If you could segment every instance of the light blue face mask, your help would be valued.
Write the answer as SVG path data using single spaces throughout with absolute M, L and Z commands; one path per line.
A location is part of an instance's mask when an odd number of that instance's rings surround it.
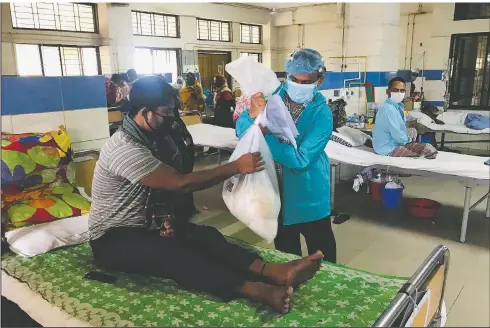
M 292 101 L 298 104 L 303 104 L 309 101 L 313 98 L 314 94 L 317 90 L 317 83 L 307 84 L 301 84 L 294 82 L 288 78 L 287 80 L 286 87 L 287 94 L 288 94 Z

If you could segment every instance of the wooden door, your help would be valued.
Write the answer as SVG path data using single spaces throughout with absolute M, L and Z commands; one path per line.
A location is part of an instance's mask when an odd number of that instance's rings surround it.
M 226 73 L 225 69 L 225 65 L 230 62 L 230 54 L 224 53 L 199 53 L 198 56 L 199 71 L 203 88 L 207 88 L 211 90 L 213 79 L 215 75 L 219 73 L 223 75 L 230 81 L 230 76 Z

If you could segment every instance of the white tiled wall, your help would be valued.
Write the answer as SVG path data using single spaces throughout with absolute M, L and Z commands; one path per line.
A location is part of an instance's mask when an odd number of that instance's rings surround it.
M 106 108 L 93 108 L 95 109 L 72 110 L 64 112 L 64 115 L 68 132 L 74 142 L 77 142 L 93 140 L 97 140 L 109 137 L 108 113 Z
M 1 132 L 4 133 L 9 133 L 9 134 L 13 133 L 12 119 L 11 121 L 12 116 L 10 115 L 4 115 L 6 116 L 1 116 Z
M 2 116 L 2 133 L 14 133 L 45 132 L 55 130 L 61 125 L 65 126 L 72 140 L 73 150 L 94 149 L 100 149 L 104 143 L 109 137 L 109 126 L 107 108 L 95 108 L 91 109 L 86 109 L 32 114 L 10 115 Z
M 65 125 L 65 119 L 62 111 L 56 111 L 58 112 L 38 113 L 34 114 L 30 114 L 12 115 L 11 118 L 13 129 L 13 133 L 17 134 L 22 133 L 32 133 L 36 132 L 41 133 L 48 131 L 56 130 L 60 125 Z

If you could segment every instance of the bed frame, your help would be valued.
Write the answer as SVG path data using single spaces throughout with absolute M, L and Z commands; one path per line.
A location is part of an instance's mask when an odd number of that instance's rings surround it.
M 420 170 L 412 170 L 383 165 L 375 165 L 375 167 L 389 173 L 396 174 L 407 174 L 417 176 L 438 177 L 455 180 L 461 183 L 465 186 L 465 193 L 463 209 L 462 223 L 460 235 L 460 242 L 465 243 L 469 214 L 474 208 L 487 199 L 486 213 L 485 216 L 490 219 L 490 189 L 477 201 L 471 206 L 471 200 L 472 188 L 479 185 L 484 185 L 488 187 L 488 181 L 479 180 L 471 178 L 464 178 L 456 176 L 446 175 L 431 172 L 427 172 Z M 334 208 L 335 200 L 335 186 L 338 174 L 338 168 L 341 163 L 332 161 L 331 164 L 331 207 Z
M 450 254 L 447 246 L 438 245 L 431 253 L 410 279 L 403 286 L 387 308 L 375 322 L 373 327 L 404 327 L 411 316 L 412 322 L 411 326 L 418 327 L 432 326 L 439 327 L 444 324 L 441 320 L 443 315 L 444 302 L 443 302 L 449 266 Z M 430 297 L 426 303 L 422 304 L 423 295 L 430 291 Z M 419 312 L 414 312 L 417 307 Z

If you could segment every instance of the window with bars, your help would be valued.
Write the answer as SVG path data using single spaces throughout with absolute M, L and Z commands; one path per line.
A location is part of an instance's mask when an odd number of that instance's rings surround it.
M 201 19 L 197 19 L 197 28 L 198 40 L 208 41 L 212 41 L 231 42 L 231 23 L 229 22 L 211 20 Z
M 262 42 L 262 27 L 258 25 L 240 24 L 240 42 L 242 43 L 255 44 L 261 44 Z
M 455 3 L 454 18 L 455 21 L 462 20 L 485 19 L 490 18 L 490 3 Z
M 135 48 L 134 57 L 134 66 L 136 71 L 140 74 L 148 75 L 151 74 L 159 74 L 172 73 L 172 81 L 167 81 L 170 83 L 175 83 L 181 70 L 179 58 L 179 50 L 177 49 L 144 48 Z
M 241 52 L 240 55 L 242 57 L 248 56 L 252 57 L 258 62 L 262 62 L 262 54 L 260 53 Z
M 36 2 L 30 3 L 14 2 L 10 3 L 12 22 L 13 28 L 26 29 L 53 30 L 98 33 L 96 14 L 96 4 L 68 3 L 58 3 Z
M 154 13 L 149 13 L 137 11 L 132 11 L 132 21 L 133 33 L 134 35 L 153 36 L 163 37 L 178 38 L 180 37 L 179 32 L 179 23 L 178 16 L 164 14 Z
M 92 47 L 61 46 L 28 44 L 16 44 L 16 53 L 18 72 L 18 76 L 69 76 L 92 75 L 99 75 L 101 72 L 100 68 L 98 48 Z
M 472 34 L 453 34 L 451 39 L 450 58 L 451 67 L 449 89 L 449 108 L 466 108 L 486 110 L 490 109 L 490 33 L 474 33 Z

